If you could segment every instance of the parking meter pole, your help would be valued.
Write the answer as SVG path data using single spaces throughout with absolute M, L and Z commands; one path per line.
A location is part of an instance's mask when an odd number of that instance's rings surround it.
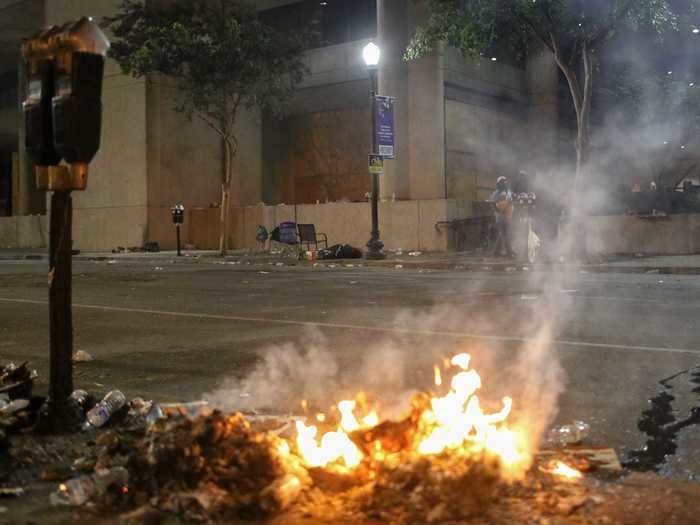
M 49 276 L 50 348 L 49 416 L 52 428 L 57 431 L 68 430 L 74 423 L 69 407 L 68 401 L 73 389 L 73 375 L 72 364 L 73 342 L 71 284 L 72 280 L 72 198 L 69 191 L 54 191 L 51 198 L 49 261 Z
M 181 245 L 180 228 L 180 224 L 176 224 L 176 228 L 177 246 L 177 256 L 181 256 Z

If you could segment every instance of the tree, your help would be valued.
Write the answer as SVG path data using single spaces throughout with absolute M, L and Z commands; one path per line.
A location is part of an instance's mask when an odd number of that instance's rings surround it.
M 202 120 L 222 138 L 224 157 L 221 185 L 221 226 L 219 248 L 222 255 L 226 254 L 229 225 L 230 191 L 233 174 L 233 161 L 238 151 L 235 124 L 242 108 L 259 108 L 279 115 L 283 112 L 295 89 L 307 71 L 302 55 L 313 37 L 312 31 L 279 31 L 264 22 L 250 3 L 242 0 L 181 0 L 173 2 L 144 2 L 140 0 L 122 0 L 119 12 L 105 21 L 115 36 L 110 54 L 120 65 L 124 73 L 137 77 L 159 74 L 174 80 L 176 85 L 176 110 L 191 119 L 195 117 Z
M 660 34 L 666 30 L 678 28 L 682 20 L 672 4 L 687 2 L 690 6 L 693 0 L 428 0 L 429 17 L 426 23 L 418 29 L 408 47 L 405 59 L 415 59 L 431 51 L 436 43 L 444 42 L 457 48 L 466 56 L 476 56 L 497 42 L 508 42 L 513 52 L 525 56 L 528 45 L 534 40 L 540 42 L 550 50 L 559 69 L 566 79 L 575 110 L 577 122 L 576 147 L 576 175 L 573 189 L 579 188 L 590 152 L 590 123 L 594 73 L 601 48 L 620 30 L 650 27 Z

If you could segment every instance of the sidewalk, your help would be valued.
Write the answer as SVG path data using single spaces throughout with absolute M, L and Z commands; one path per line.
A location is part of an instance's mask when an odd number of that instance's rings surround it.
M 370 261 L 362 259 L 299 261 L 293 252 L 253 252 L 245 250 L 231 250 L 225 258 L 220 257 L 218 251 L 192 251 L 183 251 L 182 257 L 177 257 L 176 251 L 111 253 L 107 252 L 82 252 L 74 256 L 74 260 L 92 261 L 157 263 L 166 260 L 173 263 L 219 263 L 291 266 L 343 266 L 347 265 L 404 269 L 464 271 L 544 271 L 575 267 L 582 271 L 628 273 L 649 273 L 691 275 L 700 274 L 700 255 L 656 256 L 609 256 L 593 262 L 581 263 L 562 263 L 551 261 L 532 264 L 523 261 L 486 257 L 478 255 L 452 252 L 448 253 L 388 252 L 385 261 Z M 26 250 L 0 250 L 0 261 L 49 260 L 45 249 Z

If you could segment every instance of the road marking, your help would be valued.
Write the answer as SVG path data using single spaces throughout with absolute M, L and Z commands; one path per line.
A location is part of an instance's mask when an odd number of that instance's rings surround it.
M 159 310 L 80 304 L 73 304 L 74 308 L 112 312 L 134 313 L 175 317 L 229 321 L 316 327 L 415 335 L 442 336 L 491 341 L 529 343 L 535 341 L 532 339 L 514 336 L 505 336 L 460 332 L 410 329 L 385 327 L 380 327 L 324 322 L 312 322 L 282 319 L 226 315 L 204 314 Z M 551 340 L 553 344 L 564 346 L 604 349 L 685 354 L 700 354 L 700 349 L 660 347 L 599 343 L 581 341 L 559 340 Z M 35 300 L 4 298 L 0 298 L 0 302 L 22 304 L 28 304 L 46 306 L 49 302 Z

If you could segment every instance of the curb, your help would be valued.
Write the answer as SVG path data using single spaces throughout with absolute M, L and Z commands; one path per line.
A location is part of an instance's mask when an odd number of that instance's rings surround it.
M 556 263 L 525 264 L 516 262 L 508 263 L 464 263 L 444 261 L 422 261 L 388 260 L 376 261 L 361 259 L 347 259 L 308 261 L 298 261 L 266 259 L 258 261 L 248 260 L 253 265 L 268 265 L 274 262 L 283 262 L 285 266 L 300 266 L 311 267 L 315 265 L 328 266 L 344 266 L 348 264 L 362 265 L 366 267 L 397 269 L 475 272 L 515 272 L 577 270 L 582 273 L 619 273 L 673 275 L 700 275 L 700 267 L 684 266 L 634 266 L 592 265 L 566 266 Z M 112 260 L 153 264 L 165 261 L 166 257 L 115 257 L 107 255 L 74 255 L 73 260 L 93 262 L 103 262 Z M 48 254 L 28 254 L 0 255 L 0 261 L 48 261 Z M 200 256 L 198 257 L 168 257 L 169 261 L 182 263 L 200 261 L 208 262 L 218 258 Z M 234 256 L 227 256 L 226 259 L 241 260 Z

